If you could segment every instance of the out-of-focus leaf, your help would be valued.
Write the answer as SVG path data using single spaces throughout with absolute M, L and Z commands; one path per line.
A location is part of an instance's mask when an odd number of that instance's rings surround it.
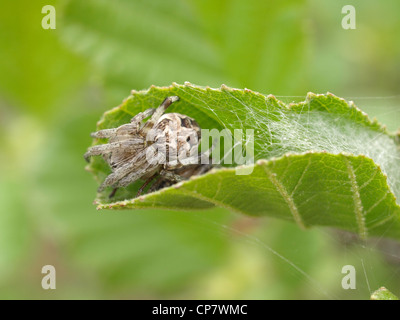
M 308 71 L 307 65 L 297 62 L 308 60 L 310 51 L 306 40 L 307 24 L 303 18 L 306 10 L 305 1 L 266 2 L 251 0 L 244 2 L 239 0 L 214 2 L 199 0 L 185 1 L 177 0 L 169 1 L 117 0 L 112 3 L 104 0 L 92 0 L 82 1 L 72 0 L 67 3 L 62 22 L 62 39 L 70 48 L 86 57 L 100 70 L 113 103 L 117 103 L 122 95 L 130 89 L 147 87 L 153 84 L 166 85 L 174 81 L 182 83 L 186 81 L 214 86 L 219 86 L 222 82 L 232 86 L 245 86 L 260 90 L 265 87 L 274 92 L 284 94 L 305 91 L 304 81 Z M 289 90 L 283 93 L 282 88 Z
M 59 109 L 57 106 L 70 98 L 81 87 L 86 75 L 86 65 L 82 63 L 82 59 L 63 46 L 58 37 L 61 31 L 58 24 L 61 12 L 58 0 L 39 0 L 35 1 L 17 0 L 10 3 L 13 9 L 7 7 L 4 1 L 0 6 L 0 27 L 2 40 L 0 54 L 0 94 L 11 106 L 5 105 L 13 113 L 17 108 L 31 114 L 40 115 L 40 120 L 50 119 Z M 42 20 L 45 15 L 41 13 L 44 5 L 53 5 L 56 9 L 57 29 L 42 29 Z M 9 14 L 17 8 L 24 8 L 13 14 Z

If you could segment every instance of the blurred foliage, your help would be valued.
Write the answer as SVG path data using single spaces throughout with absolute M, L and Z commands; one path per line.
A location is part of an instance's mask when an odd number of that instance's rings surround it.
M 256 220 L 234 215 L 221 209 L 204 212 L 175 212 L 154 210 L 115 212 L 99 214 L 91 203 L 97 185 L 84 169 L 83 155 L 91 140 L 89 135 L 103 111 L 119 104 L 131 89 L 142 89 L 152 84 L 168 85 L 172 82 L 190 81 L 199 85 L 245 87 L 268 94 L 304 97 L 307 91 L 320 93 L 328 91 L 347 98 L 358 97 L 356 104 L 395 130 L 399 123 L 400 44 L 398 40 L 400 3 L 395 0 L 381 2 L 353 0 L 357 13 L 357 30 L 341 29 L 341 9 L 345 1 L 211 1 L 207 0 L 95 1 L 16 0 L 0 3 L 0 29 L 2 40 L 0 46 L 0 204 L 0 298 L 302 298 L 368 298 L 372 288 L 384 286 L 396 294 L 400 291 L 397 265 L 388 263 L 376 248 L 343 242 L 344 235 L 338 237 L 326 230 L 300 231 L 295 225 L 271 220 Z M 352 263 L 359 272 L 357 291 L 341 290 L 341 267 Z M 57 271 L 57 291 L 44 291 L 40 286 L 42 265 L 53 264 Z M 57 30 L 41 29 L 41 7 L 53 4 L 57 11 Z M 281 97 L 288 102 L 299 97 Z M 399 252 L 388 255 L 398 260 Z M 365 99 L 366 95 L 381 99 Z

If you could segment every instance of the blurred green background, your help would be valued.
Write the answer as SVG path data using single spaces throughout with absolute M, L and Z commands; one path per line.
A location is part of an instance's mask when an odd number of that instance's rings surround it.
M 92 203 L 97 185 L 89 173 L 84 170 L 83 154 L 91 143 L 90 133 L 103 112 L 117 105 L 134 89 L 144 89 L 151 85 L 166 85 L 188 81 L 198 85 L 246 87 L 267 94 L 274 94 L 284 101 L 302 100 L 308 91 L 319 93 L 331 92 L 354 101 L 360 108 L 395 130 L 400 125 L 400 4 L 399 0 L 371 1 L 362 0 L 345 1 L 187 0 L 132 0 L 10 1 L 0 0 L 0 299 L 119 298 L 149 299 L 153 298 L 184 299 L 368 299 L 371 291 L 383 286 L 400 295 L 400 252 L 392 251 L 382 238 L 368 246 L 353 241 L 349 236 L 325 229 L 299 230 L 295 225 L 271 219 L 255 219 L 237 215 L 222 209 L 201 212 L 141 211 L 96 211 Z M 57 269 L 57 289 L 44 291 L 41 286 L 41 267 L 50 264 Z M 352 264 L 357 269 L 357 290 L 341 289 L 342 266 Z M 357 30 L 344 30 L 341 25 L 343 5 L 356 6 Z M 49 4 L 56 7 L 56 30 L 42 28 L 42 7 Z

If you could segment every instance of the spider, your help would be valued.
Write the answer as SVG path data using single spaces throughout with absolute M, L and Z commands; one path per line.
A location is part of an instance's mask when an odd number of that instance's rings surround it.
M 157 109 L 151 108 L 139 113 L 131 119 L 130 123 L 124 124 L 117 128 L 105 129 L 90 134 L 94 138 L 108 138 L 108 143 L 90 147 L 83 157 L 88 161 L 91 156 L 102 155 L 111 168 L 112 172 L 98 188 L 98 193 L 110 186 L 114 188 L 109 197 L 113 197 L 118 188 L 127 186 L 140 179 L 145 181 L 137 193 L 138 197 L 147 185 L 156 178 L 158 178 L 148 190 L 152 192 L 189 178 L 193 175 L 205 173 L 211 169 L 212 164 L 202 164 L 204 157 L 208 157 L 211 150 L 197 155 L 201 137 L 201 129 L 197 122 L 188 116 L 177 113 L 164 113 L 171 104 L 179 100 L 179 96 L 170 96 L 165 99 Z M 151 118 L 145 121 L 147 117 Z

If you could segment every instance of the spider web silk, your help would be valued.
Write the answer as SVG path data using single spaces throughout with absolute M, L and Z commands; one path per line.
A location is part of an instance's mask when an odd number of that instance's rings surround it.
M 304 104 L 302 112 L 298 113 L 276 108 L 272 109 L 266 105 L 260 106 L 256 104 L 250 106 L 229 92 L 225 91 L 231 98 L 235 99 L 238 103 L 227 108 L 221 105 L 212 105 L 205 100 L 200 98 L 201 92 L 199 88 L 199 96 L 195 98 L 205 107 L 212 112 L 216 119 L 228 130 L 240 129 L 245 133 L 250 123 L 255 133 L 254 141 L 255 153 L 255 160 L 262 159 L 269 159 L 273 157 L 280 157 L 287 153 L 303 153 L 309 151 L 319 152 L 324 151 L 334 154 L 347 153 L 355 155 L 365 155 L 376 163 L 387 177 L 389 187 L 396 197 L 400 205 L 400 149 L 393 138 L 384 133 L 366 128 L 365 124 L 356 122 L 334 113 L 310 110 L 308 104 Z M 244 146 L 249 142 L 244 134 L 242 142 Z M 371 100 L 386 98 L 384 97 L 364 97 Z M 399 95 L 385 97 L 388 99 L 399 99 Z

